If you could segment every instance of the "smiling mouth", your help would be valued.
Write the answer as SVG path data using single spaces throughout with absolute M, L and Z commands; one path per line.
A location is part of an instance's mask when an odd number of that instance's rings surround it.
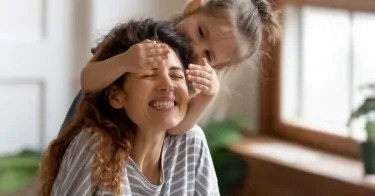
M 176 105 L 177 107 L 177 102 L 173 100 L 170 100 L 166 101 L 151 101 L 149 104 L 149 106 L 155 109 L 160 110 L 168 110 L 174 108 Z

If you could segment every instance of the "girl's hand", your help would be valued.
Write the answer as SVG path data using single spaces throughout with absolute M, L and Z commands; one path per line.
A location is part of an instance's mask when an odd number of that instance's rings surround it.
M 215 70 L 210 66 L 205 58 L 202 58 L 198 64 L 190 64 L 188 70 L 186 70 L 187 75 L 187 79 L 191 82 L 192 82 L 192 86 L 201 93 L 202 93 L 207 96 L 214 96 L 218 93 L 219 89 L 219 84 L 217 76 Z
M 125 52 L 119 55 L 120 57 L 126 64 L 128 72 L 139 74 L 144 74 L 161 65 L 163 65 L 168 57 L 169 49 L 166 44 L 156 43 L 156 41 L 149 40 L 145 40 L 141 42 L 132 46 Z M 122 62 L 122 60 L 119 61 Z

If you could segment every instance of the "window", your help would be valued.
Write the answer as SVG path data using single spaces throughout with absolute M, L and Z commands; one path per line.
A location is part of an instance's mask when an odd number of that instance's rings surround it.
M 309 1 L 295 0 L 283 5 L 282 11 L 283 34 L 281 44 L 272 56 L 279 59 L 273 61 L 270 66 L 276 68 L 275 78 L 269 89 L 261 93 L 261 101 L 274 103 L 266 108 L 264 102 L 260 109 L 269 111 L 260 111 L 264 124 L 270 121 L 272 125 L 267 128 L 277 135 L 329 150 L 352 156 L 358 156 L 356 142 L 364 140 L 366 136 L 363 129 L 364 121 L 355 121 L 351 127 L 347 127 L 347 122 L 352 110 L 364 100 L 365 95 L 359 90 L 361 86 L 371 83 L 375 83 L 375 55 L 374 51 L 375 43 L 375 4 L 372 8 L 374 12 L 370 12 L 367 6 L 362 6 L 366 9 L 356 9 L 367 1 L 352 2 L 353 6 L 345 0 L 332 1 L 334 5 L 310 5 Z M 275 97 L 270 99 L 265 97 Z
M 284 32 L 281 61 L 281 119 L 286 122 L 293 123 L 301 123 L 331 134 L 363 140 L 365 136 L 360 126 L 350 130 L 345 126 L 353 108 L 363 101 L 363 95 L 359 92 L 360 86 L 370 83 L 375 83 L 375 56 L 371 47 L 375 47 L 375 14 L 349 11 L 341 9 L 330 9 L 318 7 L 305 6 L 299 8 L 289 5 L 284 8 Z

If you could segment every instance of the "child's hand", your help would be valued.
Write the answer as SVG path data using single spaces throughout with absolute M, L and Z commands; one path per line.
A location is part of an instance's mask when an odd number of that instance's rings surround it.
M 186 74 L 189 81 L 191 81 L 194 88 L 200 92 L 190 100 L 188 109 L 185 117 L 182 122 L 175 127 L 171 129 L 167 130 L 168 134 L 177 135 L 185 133 L 193 127 L 199 120 L 202 116 L 204 112 L 209 105 L 213 101 L 215 96 L 218 92 L 219 88 L 219 84 L 217 76 L 215 70 L 208 64 L 206 59 L 201 59 L 198 64 L 190 64 L 188 70 L 186 70 Z
M 126 63 L 128 72 L 139 74 L 143 74 L 165 63 L 165 61 L 168 57 L 169 49 L 167 45 L 165 44 L 156 43 L 156 41 L 146 40 L 134 45 L 128 49 L 125 53 L 119 55 L 124 55 L 125 59 L 124 60 Z
M 215 96 L 219 90 L 219 84 L 217 76 L 215 70 L 210 66 L 205 58 L 204 58 L 200 60 L 199 64 L 190 64 L 188 70 L 186 70 L 187 75 L 187 79 L 192 82 L 193 87 L 197 90 L 199 90 L 201 94 L 202 93 L 207 96 Z

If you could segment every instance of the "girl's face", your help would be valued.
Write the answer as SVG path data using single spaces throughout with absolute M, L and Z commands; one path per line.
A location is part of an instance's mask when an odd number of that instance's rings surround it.
M 192 0 L 187 6 L 184 13 L 185 17 L 180 22 L 175 25 L 176 29 L 189 40 L 191 44 L 197 60 L 201 58 L 207 58 L 210 64 L 215 68 L 219 68 L 225 64 L 229 63 L 232 58 L 236 56 L 238 46 L 236 29 L 230 24 L 229 20 L 222 19 L 213 17 L 201 12 L 194 12 L 199 6 L 189 5 L 197 2 Z
M 123 89 L 122 90 L 122 94 L 119 94 L 117 98 L 122 102 L 122 106 L 126 111 L 130 119 L 136 124 L 137 124 L 139 129 L 153 129 L 166 130 L 176 126 L 182 121 L 186 114 L 188 103 L 190 98 L 182 65 L 174 50 L 170 49 L 167 63 L 163 66 L 157 68 L 144 75 L 129 73 L 126 77 Z

